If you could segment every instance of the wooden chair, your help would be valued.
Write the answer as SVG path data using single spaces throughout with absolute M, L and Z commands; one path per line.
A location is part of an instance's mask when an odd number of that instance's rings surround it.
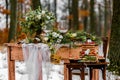
M 97 69 L 101 69 L 102 72 L 103 72 L 103 74 L 106 74 L 104 72 L 106 72 L 106 71 L 103 71 L 103 69 L 102 69 L 103 67 L 98 67 L 98 68 L 97 67 L 90 67 L 90 80 L 92 79 L 92 77 L 91 76 L 93 76 L 93 78 L 97 78 L 95 80 L 99 80 L 99 71 Z M 102 62 L 106 62 L 106 58 L 107 56 L 106 55 L 107 55 L 107 49 L 108 49 L 108 37 L 103 37 L 102 40 L 103 41 L 103 55 L 105 59 L 102 60 Z M 103 79 L 107 79 L 105 78 L 106 77 L 106 75 L 102 75 Z M 105 67 L 108 63 L 103 64 Z M 102 66 L 98 64 L 98 65 L 95 66 Z M 91 70 L 91 68 L 93 69 Z M 105 69 L 105 70 L 107 70 Z M 93 71 L 93 70 L 95 70 Z M 94 75 L 94 76 L 93 75 Z M 93 79 L 94 80 L 94 79 Z
M 98 76 L 98 70 L 96 70 L 94 71 L 94 69 L 101 69 L 101 68 L 104 68 L 100 65 L 101 67 L 96 67 L 96 66 L 99 66 L 99 64 L 94 67 L 91 67 L 91 65 L 88 65 L 90 67 L 90 80 L 92 80 L 92 78 L 97 78 L 93 80 L 98 80 L 98 77 L 95 76 L 95 74 Z M 104 56 L 105 60 L 106 60 L 106 54 L 107 54 L 107 46 L 108 46 L 108 37 L 105 37 L 101 39 L 103 40 L 103 54 L 104 54 L 103 56 Z M 73 70 L 71 71 L 72 73 L 70 73 L 75 75 L 80 75 L 80 76 L 84 74 L 81 74 L 81 68 L 80 67 L 73 68 L 71 70 Z M 85 72 L 85 75 L 88 75 L 88 72 L 84 71 Z M 77 72 L 74 72 L 74 70 L 77 70 Z M 93 77 L 93 72 L 94 72 L 94 77 Z M 103 75 L 103 77 L 105 79 L 105 76 Z M 103 65 L 106 65 L 106 64 L 103 64 Z M 72 80 L 72 79 L 69 79 L 69 80 Z M 105 69 L 105 70 L 107 70 Z M 83 68 L 84 69 L 84 68 Z M 73 71 L 73 72 L 72 71 Z M 104 73 L 104 72 L 103 72 Z M 69 75 L 70 76 L 70 75 Z M 92 76 L 92 77 L 91 76 Z

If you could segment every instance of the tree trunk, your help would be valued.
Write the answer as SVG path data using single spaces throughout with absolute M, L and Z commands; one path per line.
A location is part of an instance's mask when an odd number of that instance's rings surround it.
M 57 0 L 54 0 L 54 11 L 56 19 L 57 21 L 57 11 L 56 13 L 57 9 Z
M 6 14 L 6 28 L 8 28 L 8 14 Z M 6 1 L 6 10 L 8 10 L 8 0 L 4 0 Z
M 108 19 L 108 36 L 110 36 L 111 25 L 112 23 L 111 24 L 112 20 L 112 0 L 108 0 L 108 16 L 109 14 Z
M 97 33 L 96 30 L 95 15 L 94 7 L 95 3 L 95 0 L 90 0 L 90 31 L 89 32 L 97 34 L 95 33 Z
M 110 61 L 109 69 L 113 71 L 118 72 L 116 73 L 120 75 L 120 36 L 119 38 L 120 34 L 120 7 L 119 9 L 120 4 L 120 0 L 119 1 L 117 0 L 113 0 L 113 15 L 112 22 L 111 31 L 110 44 L 108 57 Z
M 42 9 L 41 5 L 40 0 L 32 0 L 32 9 L 34 10 L 38 8 L 39 7 Z
M 106 0 L 104 0 L 105 9 L 104 22 L 104 36 L 107 36 L 108 22 L 108 1 Z
M 85 31 L 87 31 L 88 21 L 88 16 L 87 15 L 83 17 L 84 30 Z M 88 0 L 83 0 L 83 4 L 81 9 L 85 10 L 86 12 L 88 9 Z
M 10 29 L 9 31 L 8 42 L 12 41 L 10 40 L 15 40 L 16 31 L 17 25 L 17 0 L 10 0 L 10 7 L 11 5 L 10 9 L 10 13 L 11 11 L 10 16 Z
M 72 13 L 73 17 L 72 30 L 78 30 L 79 24 L 78 17 L 79 19 L 78 14 L 78 0 L 72 0 Z
M 50 0 L 47 0 L 48 10 L 49 12 L 50 10 Z
M 99 17 L 98 30 L 98 36 L 101 36 L 102 34 L 102 12 L 101 5 L 100 3 L 98 8 L 99 12 Z
M 72 29 L 72 25 L 70 24 L 72 24 L 72 20 L 71 15 L 72 15 L 71 4 L 71 0 L 68 0 L 68 4 L 69 14 L 69 19 L 68 17 L 69 21 L 69 29 Z

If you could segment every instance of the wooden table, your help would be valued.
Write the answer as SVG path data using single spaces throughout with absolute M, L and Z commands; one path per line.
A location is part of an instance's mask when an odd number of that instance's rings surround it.
M 19 60 L 19 61 L 24 61 L 24 58 L 23 57 L 22 47 L 21 47 L 21 44 L 17 44 L 17 43 L 7 43 L 4 45 L 7 46 L 8 56 L 7 57 L 8 57 L 8 80 L 15 80 L 15 62 L 16 60 Z M 66 48 L 65 49 L 62 49 L 62 51 L 65 51 L 61 53 L 59 52 L 59 53 L 56 53 L 63 58 L 63 60 L 66 60 L 66 62 L 69 56 L 69 53 L 66 53 L 66 51 L 68 51 L 68 49 Z M 66 72 L 66 65 L 64 69 L 65 72 Z M 66 77 L 65 77 L 65 80 L 66 80 Z M 66 53 L 66 55 L 65 54 Z M 65 52 L 65 53 L 64 52 Z
M 102 71 L 102 76 L 103 80 L 106 80 L 106 69 L 108 62 L 104 62 L 100 63 L 102 62 L 98 62 L 96 63 L 88 63 L 87 66 L 88 67 L 90 68 L 90 76 L 90 80 L 92 80 L 92 76 L 93 76 L 91 73 L 92 73 L 94 69 L 98 69 Z
M 81 62 L 77 63 L 65 63 L 63 64 L 67 67 L 68 71 L 68 80 L 72 80 L 72 70 L 77 69 L 79 69 L 81 72 L 81 76 L 80 74 L 81 80 L 85 80 L 85 72 L 84 71 L 85 67 L 88 67 L 90 70 L 90 80 L 92 80 L 92 75 L 93 77 L 92 73 L 94 69 L 99 69 L 103 72 L 102 73 L 103 80 L 106 80 L 106 67 L 108 63 L 109 62 Z
M 85 65 L 84 64 L 80 64 L 72 63 L 65 63 L 66 67 L 67 69 L 68 67 L 68 79 L 71 80 L 72 80 L 72 70 L 74 69 L 78 69 L 82 72 L 80 74 L 81 80 L 85 80 L 85 71 L 84 73 Z
M 8 77 L 9 79 L 7 80 L 15 80 L 15 60 L 23 61 L 24 60 L 23 57 L 23 53 L 22 55 L 23 51 L 22 53 L 22 48 L 20 44 L 10 43 L 6 43 L 5 45 L 7 46 L 8 52 Z M 66 60 L 67 59 L 69 58 L 69 54 L 71 54 L 72 54 L 73 51 L 74 55 L 72 56 L 79 56 L 79 53 L 81 49 L 79 46 L 79 48 L 75 48 L 75 49 L 71 51 L 71 53 L 69 53 L 69 51 L 66 49 L 68 48 L 63 49 L 62 51 L 64 51 L 64 52 L 65 53 L 62 52 L 62 54 L 60 50 L 60 53 L 56 53 L 59 55 L 61 55 L 62 58 L 65 58 L 65 61 L 65 62 L 69 62 L 70 61 Z M 66 73 L 67 70 L 68 72 L 67 68 L 69 67 L 65 66 L 68 64 L 64 65 L 64 73 Z M 68 80 L 66 76 L 67 74 L 64 74 L 65 78 L 64 76 L 64 80 Z M 65 50 L 68 51 L 68 52 L 66 52 L 63 50 Z M 84 70 L 82 69 L 83 71 L 81 72 L 84 72 Z M 83 68 L 85 66 L 81 67 Z M 84 76 L 83 77 L 84 79 Z
M 10 43 L 6 44 L 8 43 L 4 44 L 7 46 L 8 52 L 8 80 L 15 80 L 15 60 L 23 61 L 24 59 L 23 60 L 23 55 L 22 52 L 23 54 L 22 49 L 21 45 L 19 45 L 14 43 Z

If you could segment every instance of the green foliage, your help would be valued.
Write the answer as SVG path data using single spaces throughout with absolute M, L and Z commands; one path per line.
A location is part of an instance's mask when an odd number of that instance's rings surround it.
M 79 31 L 73 32 L 70 31 L 64 34 L 63 34 L 58 31 L 54 31 L 46 33 L 46 35 L 41 38 L 43 38 L 43 42 L 49 43 L 53 43 L 56 44 L 54 43 L 59 44 L 68 44 L 72 42 L 76 42 L 83 43 L 87 42 L 87 39 L 90 39 L 96 43 L 94 44 L 100 44 L 101 41 L 100 38 L 97 37 L 91 34 L 87 33 L 83 31 Z
M 120 66 L 116 65 L 114 62 L 110 62 L 110 65 L 106 68 L 110 71 L 114 73 L 112 74 L 120 75 L 120 71 L 119 73 L 120 70 Z
M 96 61 L 96 57 L 95 56 L 85 55 L 81 61 L 84 62 L 84 61 L 88 61 L 93 62 L 91 61 L 95 62 Z
M 42 10 L 39 8 L 35 10 L 30 10 L 27 14 L 26 12 L 25 19 L 26 20 L 21 21 L 22 31 L 31 36 L 32 34 L 36 33 L 38 36 L 38 32 L 40 34 L 42 30 L 42 29 L 46 29 L 46 27 L 49 27 L 54 26 L 55 18 L 54 14 L 46 10 Z
M 42 10 L 39 8 L 35 10 L 30 10 L 25 16 L 25 20 L 21 21 L 21 23 L 22 31 L 25 32 L 27 37 L 25 41 L 27 41 L 27 43 L 35 42 L 33 40 L 37 39 L 35 40 L 48 44 L 52 52 L 54 52 L 55 47 L 56 49 L 56 44 L 67 44 L 74 45 L 74 42 L 84 43 L 88 41 L 86 40 L 89 39 L 95 43 L 95 44 L 99 44 L 100 43 L 100 39 L 97 37 L 91 34 L 87 33 L 83 31 L 78 31 L 74 32 L 70 31 L 64 34 L 59 32 L 58 30 L 53 30 L 50 32 L 46 32 L 48 33 L 41 34 L 42 30 L 46 30 L 47 27 L 50 27 L 54 25 L 53 23 L 55 22 L 55 16 L 53 15 L 54 14 L 46 10 Z
M 64 35 L 63 41 L 62 39 L 62 43 L 68 43 L 72 41 L 73 42 L 77 42 L 84 43 L 88 40 L 86 39 L 91 39 L 93 41 L 97 44 L 100 44 L 101 42 L 100 38 L 95 36 L 96 35 L 93 35 L 89 33 L 83 31 L 79 31 L 73 32 L 70 31 L 68 32 Z
M 93 42 L 95 42 L 92 44 L 100 44 L 101 40 L 101 39 L 91 34 L 87 33 L 83 31 L 79 31 L 73 32 L 70 31 L 64 34 L 60 33 L 57 29 L 56 31 L 52 31 L 47 33 L 43 36 L 41 36 L 42 42 L 48 44 L 49 45 L 51 50 L 52 50 L 52 52 L 55 52 L 53 50 L 56 48 L 56 44 L 68 44 L 72 47 L 76 47 L 74 46 L 75 44 L 73 43 L 77 43 L 76 42 L 81 44 L 87 42 L 87 39 L 89 39 Z
M 120 1 L 118 1 L 114 0 L 113 3 L 113 12 L 112 23 L 111 30 L 110 43 L 108 55 L 109 61 L 110 59 L 110 64 L 108 68 L 109 70 L 116 74 L 120 75 L 120 36 L 119 38 L 120 34 L 120 8 L 118 8 L 120 4 Z

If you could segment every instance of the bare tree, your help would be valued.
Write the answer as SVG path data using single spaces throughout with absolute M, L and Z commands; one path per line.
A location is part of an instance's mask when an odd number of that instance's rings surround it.
M 94 6 L 95 4 L 95 0 L 90 0 L 90 32 L 92 33 L 96 33 L 96 29 L 95 16 L 95 10 Z
M 32 6 L 31 4 L 32 8 L 33 9 L 37 9 L 40 5 L 40 7 L 42 10 L 40 0 L 32 0 Z
M 9 31 L 8 42 L 12 41 L 10 40 L 15 40 L 16 31 L 17 25 L 17 0 L 10 0 L 10 27 Z
M 6 28 L 8 28 L 8 14 L 6 14 Z M 5 0 L 6 4 L 6 10 L 8 10 L 8 6 L 10 6 L 8 4 L 8 0 Z
M 104 18 L 104 36 L 107 36 L 108 22 L 108 0 L 104 0 L 105 11 Z
M 98 25 L 98 29 L 97 29 L 98 31 L 98 35 L 101 36 L 102 36 L 102 19 L 103 21 L 102 16 L 102 12 L 103 12 L 101 8 L 102 7 L 100 3 L 98 6 L 99 13 L 98 16 L 99 20 Z
M 72 30 L 78 30 L 79 25 L 78 16 L 78 0 L 72 0 L 72 14 L 73 18 L 72 25 Z
M 88 0 L 83 0 L 82 7 L 81 5 L 81 10 L 86 11 L 87 13 L 89 5 L 88 3 Z M 84 30 L 87 31 L 88 21 L 88 16 L 86 15 L 87 16 L 83 16 L 83 18 Z
M 56 13 L 57 9 L 57 0 L 54 0 L 54 11 L 56 19 L 57 21 L 57 11 Z

